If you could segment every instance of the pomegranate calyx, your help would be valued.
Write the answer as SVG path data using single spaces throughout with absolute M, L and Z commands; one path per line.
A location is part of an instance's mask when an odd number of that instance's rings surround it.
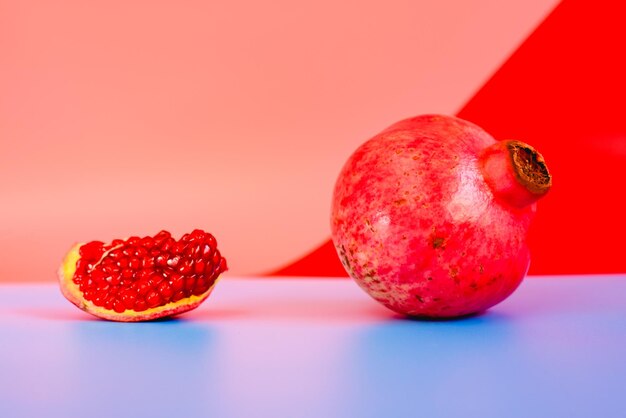
M 521 208 L 533 203 L 548 192 L 552 184 L 552 179 L 543 156 L 531 146 L 523 142 L 515 140 L 505 140 L 497 142 L 483 150 L 479 158 L 480 169 L 486 182 L 496 197 L 500 198 L 515 207 Z

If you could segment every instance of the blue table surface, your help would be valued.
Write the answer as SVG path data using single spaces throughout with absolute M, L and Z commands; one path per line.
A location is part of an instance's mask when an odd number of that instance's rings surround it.
M 480 316 L 451 321 L 419 321 L 403 318 L 376 304 L 349 279 L 264 279 L 224 278 L 208 301 L 196 310 L 172 320 L 127 324 L 97 320 L 66 302 L 54 284 L 0 285 L 0 418 L 37 417 L 292 417 L 484 417 L 626 417 L 626 275 L 594 276 L 530 277 L 509 299 Z

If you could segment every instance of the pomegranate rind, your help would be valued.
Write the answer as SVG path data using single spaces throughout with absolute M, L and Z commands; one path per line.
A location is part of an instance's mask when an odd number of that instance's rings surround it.
M 74 283 L 73 279 L 76 268 L 76 263 L 80 258 L 79 249 L 85 243 L 77 243 L 66 254 L 58 271 L 58 275 L 61 291 L 64 297 L 80 309 L 96 317 L 112 321 L 125 322 L 137 322 L 154 320 L 184 313 L 192 310 L 196 308 L 209 297 L 221 276 L 217 278 L 208 290 L 200 295 L 192 295 L 189 297 L 139 312 L 127 309 L 121 313 L 98 306 L 83 297 L 79 287 Z

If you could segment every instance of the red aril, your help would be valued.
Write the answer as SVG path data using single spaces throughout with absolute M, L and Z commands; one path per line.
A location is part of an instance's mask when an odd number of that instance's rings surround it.
M 434 317 L 454 317 L 480 312 L 502 301 L 516 289 L 527 272 L 530 256 L 525 240 L 528 228 L 536 210 L 536 201 L 551 188 L 551 177 L 541 155 L 530 146 L 519 141 L 497 141 L 475 124 L 450 116 L 424 115 L 398 122 L 359 147 L 345 164 L 335 185 L 331 217 L 332 239 L 344 266 L 352 278 L 375 299 L 392 310 L 411 316 Z
M 227 270 L 226 260 L 220 255 L 215 237 L 201 230 L 195 230 L 177 241 L 166 231 L 161 231 L 153 237 L 131 237 L 125 240 L 117 239 L 108 244 L 98 241 L 75 245 L 67 254 L 59 271 L 60 286 L 64 296 L 81 309 L 98 317 L 116 321 L 141 321 L 161 318 L 185 312 L 195 308 L 209 296 L 220 274 Z

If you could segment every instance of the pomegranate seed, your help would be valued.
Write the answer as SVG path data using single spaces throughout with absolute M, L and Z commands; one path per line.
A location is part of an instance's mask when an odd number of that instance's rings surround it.
M 114 273 L 114 274 L 108 277 L 106 281 L 112 285 L 119 285 L 121 281 L 120 274 L 118 273 Z
M 191 234 L 191 240 L 189 241 L 203 241 L 207 236 L 207 234 L 203 231 L 199 229 L 194 229 Z
M 161 247 L 163 243 L 171 237 L 170 233 L 166 231 L 160 231 L 154 238 L 154 246 Z
M 224 272 L 228 270 L 227 263 L 225 258 L 221 258 L 218 270 L 219 274 L 220 273 Z
M 120 313 L 124 312 L 126 308 L 125 307 L 121 301 L 117 300 L 116 299 L 113 303 L 113 310 L 118 313 Z
M 117 249 L 116 250 L 112 250 L 112 251 L 108 253 L 108 257 L 112 258 L 113 260 L 117 260 L 123 257 L 123 254 L 121 250 Z
M 82 282 L 84 278 L 85 277 L 81 274 L 83 273 L 76 272 L 73 278 L 73 282 L 78 285 L 80 285 Z
M 207 291 L 210 286 L 209 281 L 204 277 L 202 277 L 197 280 L 193 293 L 193 294 L 198 295 L 199 295 Z
M 166 255 L 160 254 L 156 256 L 155 260 L 155 264 L 160 267 L 164 267 L 168 265 L 168 259 Z
M 159 293 L 165 302 L 166 302 L 172 297 L 173 293 L 173 292 L 170 286 L 167 282 L 161 282 L 157 289 Z
M 184 259 L 178 266 L 177 271 L 181 274 L 185 275 L 192 271 L 192 265 L 193 261 L 188 259 Z
M 127 268 L 123 270 L 122 269 L 121 277 L 124 279 L 129 279 L 133 277 L 134 273 L 134 272 L 131 268 Z
M 108 265 L 112 265 L 116 264 L 115 260 L 111 258 L 108 256 L 106 256 L 106 257 L 102 259 L 101 265 L 103 266 Z
M 201 259 L 194 261 L 194 272 L 197 274 L 201 274 L 205 271 L 206 263 Z
M 137 285 L 137 293 L 141 296 L 146 296 L 152 289 L 152 287 L 146 279 L 146 281 L 142 280 Z
M 212 260 L 212 261 L 214 265 L 218 264 L 221 258 L 221 254 L 220 254 L 219 250 L 216 249 L 213 255 Z
M 128 267 L 133 270 L 137 270 L 140 268 L 142 263 L 141 262 L 138 258 L 131 258 L 128 263 Z
M 106 299 L 106 295 L 99 295 L 94 297 L 93 296 L 92 302 L 97 306 L 103 306 Z
M 150 269 L 154 267 L 155 265 L 155 259 L 153 256 L 149 256 L 142 259 L 142 267 L 145 269 Z
M 174 255 L 180 255 L 184 252 L 186 245 L 184 242 L 177 242 L 172 246 L 171 253 Z
M 137 299 L 136 294 L 133 292 L 125 292 L 121 297 L 122 302 L 127 309 L 133 309 L 134 306 Z
M 100 283 L 105 282 L 105 274 L 102 270 L 96 269 L 91 274 L 92 279 L 96 282 Z M 76 275 L 75 278 L 76 280 Z
M 116 265 L 107 265 L 102 268 L 102 270 L 105 275 L 111 275 L 116 273 L 120 270 L 119 269 Z
M 213 253 L 213 248 L 207 244 L 206 243 L 203 247 L 202 252 L 202 258 L 206 260 L 210 259 L 212 257 Z
M 172 275 L 170 279 L 170 284 L 172 289 L 175 293 L 183 289 L 184 287 L 184 280 L 183 276 L 177 273 L 172 273 Z
M 91 264 L 90 262 L 85 259 L 80 258 L 76 264 L 76 269 L 80 271 L 90 270 L 92 265 Z
M 134 256 L 141 259 L 141 258 L 145 257 L 148 253 L 148 249 L 145 248 L 141 246 L 135 249 Z
M 145 248 L 152 248 L 155 244 L 155 240 L 151 237 L 147 236 L 143 238 L 142 238 L 140 242 L 140 245 Z
M 193 258 L 194 246 L 192 245 L 188 245 L 185 249 L 182 255 L 184 259 L 185 258 Z
M 112 247 L 117 247 L 124 244 L 124 241 L 120 239 L 114 239 L 111 244 Z
M 153 287 L 155 287 L 163 281 L 164 277 L 160 275 L 156 274 L 153 274 L 149 279 L 149 284 Z
M 162 303 L 162 299 L 158 292 L 153 290 L 146 297 L 146 302 L 149 307 L 155 307 L 161 304 Z
M 141 240 L 142 239 L 136 236 L 132 236 L 126 241 L 128 245 L 133 247 L 138 246 Z
M 189 291 L 193 290 L 194 286 L 195 288 L 196 278 L 192 276 L 190 277 L 185 277 L 184 281 L 185 285 L 184 288 Z
M 102 284 L 96 284 L 97 288 L 96 286 L 97 293 L 98 292 L 102 294 L 105 295 L 111 292 L 113 288 L 107 283 L 105 282 Z
M 161 251 L 163 252 L 170 253 L 172 248 L 174 244 L 174 240 L 171 238 L 169 238 L 165 240 L 161 246 Z
M 206 275 L 210 277 L 213 273 L 214 265 L 212 261 L 207 261 L 206 264 L 205 271 L 205 275 Z
M 214 236 L 210 234 L 206 234 L 206 238 L 204 240 L 208 245 L 208 246 L 212 248 L 216 248 L 217 246 L 217 241 L 216 241 Z
M 113 305 L 113 300 L 112 298 L 108 298 L 103 305 L 104 308 L 110 310 L 112 309 Z
M 140 270 L 136 277 L 140 280 L 146 280 L 150 278 L 150 276 L 155 272 L 151 269 L 142 269 L 144 270 Z
M 89 261 L 96 261 L 100 259 L 104 251 L 103 243 L 98 241 L 93 241 L 80 247 L 79 252 L 80 258 Z
M 180 260 L 180 258 L 179 256 L 175 256 L 168 260 L 167 261 L 167 265 L 171 267 L 176 267 L 178 264 Z
M 137 300 L 137 301 L 132 309 L 138 312 L 140 312 L 144 311 L 148 308 L 147 303 L 143 300 Z
M 171 299 L 172 302 L 175 302 L 185 298 L 185 294 L 182 290 L 175 293 L 174 294 Z

